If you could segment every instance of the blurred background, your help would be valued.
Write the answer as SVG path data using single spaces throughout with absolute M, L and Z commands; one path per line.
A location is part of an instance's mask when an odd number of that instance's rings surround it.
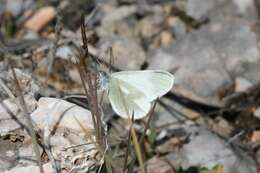
M 13 173 L 32 170 L 32 165 L 37 165 L 29 160 L 34 158 L 32 146 L 21 125 L 14 120 L 20 116 L 20 112 L 13 98 L 19 95 L 14 82 L 9 63 L 14 67 L 30 112 L 36 110 L 38 98 L 45 97 L 51 97 L 68 101 L 85 108 L 86 98 L 78 96 L 85 93 L 74 59 L 79 55 L 79 49 L 82 44 L 80 25 L 83 14 L 88 42 L 88 50 L 91 56 L 98 58 L 98 70 L 107 70 L 110 65 L 114 71 L 157 69 L 169 71 L 175 75 L 175 83 L 173 89 L 158 102 L 142 145 L 142 151 L 147 173 L 167 173 L 171 172 L 198 173 L 260 173 L 260 152 L 259 148 L 260 140 L 260 46 L 259 42 L 260 30 L 260 0 L 254 0 L 77 0 L 73 1 L 65 0 L 0 0 L 0 145 L 0 172 Z M 107 127 L 108 144 L 112 152 L 112 159 L 115 164 L 113 172 L 123 172 L 127 132 L 125 128 L 125 121 L 115 116 L 106 97 L 102 108 L 104 115 L 103 120 Z M 140 137 L 148 118 L 137 121 L 134 127 Z M 132 172 L 141 172 L 138 168 L 138 162 L 134 162 Z M 109 64 L 110 60 L 109 51 L 111 47 L 113 51 L 113 63 Z M 42 155 L 42 159 L 45 164 L 51 162 L 49 157 Z

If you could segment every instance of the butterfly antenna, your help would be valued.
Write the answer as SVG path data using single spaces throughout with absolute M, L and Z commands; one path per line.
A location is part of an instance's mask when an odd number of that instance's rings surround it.
M 91 55 L 91 59 L 93 60 L 94 66 L 94 68 L 97 75 L 99 71 L 98 68 L 99 67 L 101 63 L 98 57 L 94 56 Z
M 114 64 L 114 59 L 113 50 L 111 46 L 109 49 L 109 73 L 113 72 L 112 71 L 112 67 Z

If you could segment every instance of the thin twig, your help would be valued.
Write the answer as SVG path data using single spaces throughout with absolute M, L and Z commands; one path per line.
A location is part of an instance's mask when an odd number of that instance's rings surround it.
M 125 172 L 127 168 L 128 160 L 128 158 L 130 150 L 131 142 L 130 143 L 131 139 L 131 129 L 133 125 L 133 123 L 131 123 L 131 124 L 130 128 L 128 132 L 127 145 L 125 153 L 125 157 L 123 171 Z M 134 113 L 132 117 L 132 122 L 133 122 L 134 118 Z
M 79 59 L 78 68 L 86 95 L 88 99 L 89 104 L 93 122 L 94 123 L 96 142 L 97 140 L 97 148 L 100 148 L 100 151 L 104 151 L 104 148 L 107 148 L 104 137 L 104 135 L 101 118 L 101 111 L 99 108 L 99 104 L 97 94 L 97 88 L 96 84 L 97 74 L 95 69 L 94 73 L 95 71 L 94 75 L 92 70 L 89 62 L 90 62 L 91 58 L 88 51 L 88 40 L 86 36 L 86 28 L 84 22 L 84 17 L 82 14 L 81 21 L 81 32 L 82 40 L 83 44 L 79 50 Z M 111 165 L 109 159 L 105 156 L 107 171 L 110 173 L 112 173 Z M 85 84 L 86 81 L 87 87 Z
M 241 131 L 232 137 L 228 140 L 226 145 L 228 146 L 229 145 L 232 143 L 233 143 L 233 141 L 237 139 L 244 134 L 245 134 L 245 130 L 241 130 Z
M 96 135 L 98 143 L 102 146 L 103 141 L 102 140 L 101 135 L 102 137 L 101 130 L 101 117 L 100 112 L 98 108 L 97 93 L 96 83 L 96 79 L 97 77 L 95 73 L 94 78 L 94 80 L 93 78 L 94 84 L 92 82 L 92 75 L 90 70 L 87 65 L 85 61 L 85 57 L 88 58 L 88 40 L 86 36 L 86 31 L 84 23 L 84 16 L 82 16 L 81 21 L 81 29 L 82 39 L 83 43 L 82 48 L 80 59 L 80 64 L 81 64 L 86 76 L 86 83 L 87 81 L 89 91 L 88 96 L 89 101 L 90 105 L 91 112 L 95 118 L 96 122 Z
M 54 169 L 55 173 L 58 173 L 58 169 L 54 158 L 51 152 L 51 149 L 49 145 L 45 144 L 45 147 L 44 147 L 46 154 L 47 152 L 48 157 L 50 160 L 52 164 L 52 166 Z M 17 102 L 15 97 L 9 88 L 3 83 L 2 79 L 0 79 L 0 86 L 3 88 L 10 98 L 16 101 L 16 105 L 19 106 L 19 103 Z M 25 126 L 24 127 L 28 133 L 30 133 L 29 129 L 23 124 L 21 124 L 21 126 Z
M 11 99 L 15 99 L 15 96 L 14 95 L 11 91 L 5 84 L 1 78 L 0 79 L 0 85 L 7 94 Z
M 44 173 L 44 171 L 41 159 L 40 151 L 37 143 L 35 131 L 33 130 L 33 126 L 29 113 L 28 109 L 25 102 L 21 87 L 20 87 L 15 71 L 9 61 L 9 66 L 10 64 L 11 69 L 14 79 L 15 84 L 17 88 L 19 95 L 20 109 L 21 109 L 24 116 L 28 124 L 29 131 L 32 138 L 32 141 L 34 149 L 36 154 L 37 162 L 39 167 L 40 173 Z
M 100 6 L 98 3 L 95 8 L 95 10 L 94 8 L 91 12 L 87 17 L 85 21 L 85 25 L 87 26 L 91 19 L 94 17 L 98 10 Z
M 134 146 L 136 153 L 138 161 L 140 165 L 141 173 L 146 173 L 144 164 L 142 155 L 141 152 L 142 154 L 141 150 L 139 142 L 138 144 L 138 139 L 135 131 L 133 127 L 131 130 L 132 139 L 133 139 Z
M 157 99 L 153 105 L 152 109 L 149 111 L 148 115 L 148 119 L 145 125 L 145 128 L 141 137 L 140 140 L 139 139 L 141 146 L 143 144 L 146 133 L 150 125 L 150 123 L 152 119 L 154 112 L 157 102 Z
M 55 39 L 53 44 L 50 50 L 48 57 L 48 67 L 47 71 L 49 75 L 52 71 L 53 66 L 56 55 L 56 52 L 58 48 L 58 43 L 61 37 L 62 26 L 60 10 L 58 8 L 57 13 L 57 22 L 55 26 Z
M 162 159 L 171 167 L 172 173 L 177 173 L 177 171 L 175 167 L 168 158 L 166 158 L 166 157 Z
M 145 138 L 146 132 L 148 129 L 153 116 L 151 116 L 155 113 L 154 112 L 157 102 L 157 100 L 156 100 L 153 106 L 150 111 L 149 110 L 148 117 L 149 117 L 147 122 L 145 126 L 145 128 L 142 135 L 139 140 L 139 142 L 142 146 Z M 137 157 L 135 156 L 134 156 L 131 162 L 132 163 L 130 167 L 129 168 L 130 171 L 128 172 L 131 172 L 133 165 L 136 161 Z
M 56 161 L 51 151 L 52 151 L 50 146 L 49 141 L 44 144 L 45 146 L 45 150 L 46 154 L 47 154 L 52 166 L 54 173 L 59 173 L 59 169 L 57 165 Z
M 58 168 L 55 160 L 52 153 L 51 154 L 51 149 L 49 145 L 45 144 L 43 145 L 45 145 L 44 148 L 45 152 L 47 153 L 48 157 L 50 160 L 55 173 L 58 173 Z M 11 99 L 15 100 L 17 106 L 19 107 L 19 102 L 17 102 L 15 97 L 9 88 L 3 83 L 2 79 L 0 79 L 0 85 L 5 91 Z M 29 129 L 23 124 L 20 122 L 19 124 L 23 127 L 24 127 L 27 132 L 30 133 Z M 10 111 L 7 112 L 11 113 Z

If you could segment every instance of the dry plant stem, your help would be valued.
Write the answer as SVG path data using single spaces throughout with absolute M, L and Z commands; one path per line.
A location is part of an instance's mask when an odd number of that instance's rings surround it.
M 172 173 L 177 173 L 177 171 L 175 167 L 169 160 L 168 158 L 167 160 L 166 156 L 163 160 L 171 167 Z
M 131 124 L 130 128 L 128 132 L 127 147 L 126 146 L 125 158 L 123 170 L 125 172 L 127 168 L 128 157 L 129 155 L 131 144 L 131 129 L 133 126 L 134 118 L 134 114 L 132 114 L 132 121 L 130 122 Z
M 48 72 L 48 76 L 52 71 L 52 69 L 54 62 L 55 58 L 57 49 L 58 47 L 58 43 L 60 39 L 61 35 L 62 27 L 61 18 L 59 10 L 58 9 L 57 16 L 57 22 L 55 26 L 55 39 L 52 47 L 48 56 L 49 60 L 47 72 Z
M 22 112 L 28 124 L 29 131 L 32 138 L 32 141 L 34 149 L 36 154 L 37 162 L 39 167 L 40 173 L 44 173 L 44 172 L 41 159 L 39 147 L 38 148 L 36 137 L 35 131 L 33 130 L 33 126 L 32 122 L 30 118 L 29 112 L 26 105 L 21 88 L 18 81 L 16 74 L 13 68 L 10 64 L 10 61 L 9 63 L 14 79 L 15 84 L 19 93 L 19 99 Z
M 103 154 L 102 158 L 103 158 L 107 161 L 112 165 L 116 166 L 115 162 L 114 164 L 111 158 L 108 158 L 110 157 L 106 155 L 107 147 L 105 150 L 97 144 L 93 138 L 91 136 L 87 135 L 88 136 L 90 137 L 88 138 L 91 142 L 92 143 L 96 145 L 95 146 L 99 153 L 103 153 L 102 156 Z M 81 124 L 82 123 L 77 120 L 79 119 L 76 119 L 76 120 L 83 130 L 84 130 L 85 134 L 88 134 L 87 128 L 86 130 L 85 127 Z M 107 172 L 112 173 L 112 169 L 110 166 L 109 169 Z M 88 144 L 81 144 L 83 145 L 87 145 L 91 143 L 87 143 Z M 72 148 L 72 147 L 68 147 L 71 148 Z M 80 146 L 79 144 L 78 146 Z M 76 146 L 72 146 L 74 147 Z
M 91 58 L 88 52 L 88 40 L 86 36 L 86 31 L 84 21 L 84 17 L 82 14 L 81 21 L 81 31 L 83 44 L 80 50 L 80 64 L 81 68 L 80 68 L 84 75 L 81 75 L 81 78 L 82 82 L 86 81 L 89 88 L 85 88 L 85 91 L 89 101 L 90 106 L 90 110 L 92 115 L 93 122 L 95 126 L 96 138 L 98 144 L 101 149 L 102 152 L 103 148 L 106 148 L 103 139 L 103 131 L 101 117 L 101 112 L 99 109 L 98 103 L 97 92 L 96 84 L 97 74 L 94 74 L 94 78 L 93 80 L 94 82 L 92 84 L 92 73 L 87 63 L 86 65 L 85 58 L 88 60 Z M 108 173 L 112 173 L 112 169 L 109 161 L 110 160 L 105 157 L 105 162 Z
M 148 119 L 146 125 L 145 123 L 145 128 L 141 137 L 139 141 L 142 146 L 143 144 L 146 133 L 148 129 L 153 116 L 154 112 L 157 102 L 157 99 L 153 105 L 152 109 L 149 111 L 148 115 Z
M 226 145 L 228 146 L 229 145 L 232 143 L 234 142 L 232 141 L 234 141 L 240 137 L 244 134 L 245 134 L 245 130 L 241 130 L 240 132 L 236 134 L 228 140 Z
M 50 159 L 52 166 L 54 169 L 55 173 L 58 173 L 58 169 L 54 158 L 51 152 L 51 150 L 48 144 L 47 146 L 45 143 L 45 148 L 44 146 L 45 151 L 47 154 L 49 159 Z M 4 83 L 1 78 L 0 80 L 0 85 L 5 91 L 11 99 L 15 100 L 15 97 L 11 91 Z M 25 130 L 29 133 L 30 133 L 28 128 Z M 19 106 L 19 102 L 16 102 L 16 105 Z
M 145 135 L 148 129 L 153 116 L 151 116 L 155 113 L 154 112 L 157 102 L 158 99 L 157 99 L 152 108 L 148 114 L 148 118 L 149 116 L 147 123 L 146 123 L 144 131 L 140 139 L 139 138 L 139 143 L 142 147 L 143 146 L 144 138 L 145 140 Z M 135 155 L 132 161 L 132 163 L 133 164 L 134 164 L 137 158 L 136 157 Z M 131 165 L 129 168 L 130 171 L 128 172 L 131 172 L 133 166 L 134 165 Z
M 254 154 L 256 153 L 252 154 L 253 159 L 256 165 L 257 172 L 260 173 L 260 169 L 259 160 L 256 154 Z
M 138 161 L 140 165 L 141 173 L 146 173 L 142 157 L 140 145 L 138 142 L 137 136 L 135 131 L 134 128 L 131 128 L 131 132 L 132 138 L 134 145 L 134 146 L 137 156 Z
M 85 79 L 87 78 L 85 73 L 86 69 L 85 71 L 84 66 L 85 63 L 80 59 L 81 63 L 80 61 L 77 65 L 79 74 L 80 74 L 80 76 L 82 83 L 86 96 L 88 99 L 89 101 L 90 96 L 89 91 L 85 83 Z M 96 119 L 94 114 L 91 112 L 93 124 L 94 124 L 94 129 L 97 129 Z M 97 131 L 98 130 L 95 130 L 96 134 L 95 136 L 97 137 L 98 136 Z M 92 106 L 90 102 L 90 110 Z
M 81 31 L 83 44 L 82 47 L 83 50 L 81 51 L 80 60 L 80 65 L 81 63 L 83 70 L 84 68 L 84 73 L 86 77 L 86 83 L 87 81 L 89 91 L 87 97 L 88 95 L 90 106 L 91 112 L 94 116 L 96 121 L 96 132 L 98 144 L 102 146 L 103 143 L 101 131 L 102 127 L 101 126 L 101 116 L 98 107 L 97 93 L 96 82 L 96 73 L 94 76 L 94 80 L 93 78 L 94 84 L 92 81 L 91 75 L 91 71 L 88 67 L 85 61 L 85 58 L 89 59 L 88 50 L 88 42 L 87 40 L 84 22 L 84 15 L 81 20 Z
M 100 7 L 100 4 L 97 4 L 95 8 L 95 10 L 94 8 L 91 12 L 87 17 L 85 21 L 87 21 L 85 23 L 86 27 L 90 21 L 95 15 Z
M 123 169 L 124 173 L 126 171 L 128 159 L 130 148 L 131 144 L 130 146 L 131 136 L 131 129 L 133 124 L 132 122 L 129 130 L 128 133 L 127 145 L 125 153 L 124 167 Z
M 0 77 L 0 85 L 3 89 L 3 91 L 4 89 L 7 94 L 11 99 L 15 99 L 15 97 L 11 91 L 4 83 L 2 79 Z
M 43 145 L 45 145 L 45 151 L 48 156 L 49 159 L 51 163 L 53 168 L 53 172 L 55 173 L 59 173 L 59 170 L 54 157 L 51 151 L 51 148 L 48 142 L 47 142 Z

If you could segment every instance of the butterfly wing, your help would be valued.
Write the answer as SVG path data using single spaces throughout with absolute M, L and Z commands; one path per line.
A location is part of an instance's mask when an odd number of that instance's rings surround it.
M 124 118 L 131 118 L 132 114 L 134 114 L 134 119 L 139 119 L 143 117 L 149 112 L 151 105 L 151 104 L 147 99 L 144 93 L 143 93 L 137 89 L 125 82 L 120 80 L 111 78 L 109 85 L 110 85 L 109 90 L 109 99 L 113 109 L 118 115 Z
M 162 96 L 168 92 L 172 87 L 174 82 L 174 76 L 170 73 L 166 71 L 156 70 L 146 70 L 142 71 L 126 71 L 114 73 L 110 76 L 113 78 L 120 79 L 118 80 L 123 81 L 133 86 L 134 87 L 138 90 L 145 94 L 146 97 L 151 101 L 155 100 L 157 98 Z
M 134 112 L 134 119 L 138 119 L 144 117 L 149 111 L 151 106 L 150 102 L 159 97 L 167 93 L 172 87 L 174 78 L 170 73 L 163 71 L 158 71 L 149 70 L 145 71 L 127 71 L 115 73 L 111 75 L 109 86 L 109 99 L 113 109 L 117 114 L 125 118 L 130 117 Z

